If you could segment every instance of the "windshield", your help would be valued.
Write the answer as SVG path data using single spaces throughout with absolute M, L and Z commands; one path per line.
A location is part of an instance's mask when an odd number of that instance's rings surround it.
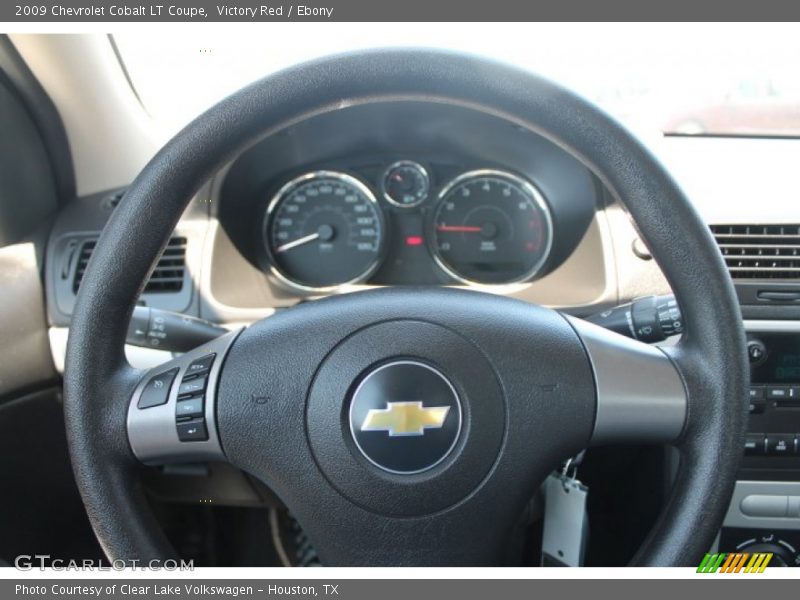
M 133 86 L 151 117 L 171 133 L 212 104 L 244 85 L 277 70 L 319 56 L 365 48 L 395 46 L 420 46 L 452 49 L 499 59 L 553 79 L 590 98 L 634 130 L 678 135 L 800 136 L 800 31 L 795 24 L 578 24 L 522 23 L 510 24 L 464 23 L 411 24 L 395 23 L 280 23 L 233 30 L 199 28 L 116 34 L 113 38 Z

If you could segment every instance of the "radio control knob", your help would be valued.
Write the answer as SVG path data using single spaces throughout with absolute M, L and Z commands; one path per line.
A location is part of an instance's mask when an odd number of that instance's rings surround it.
M 751 553 L 772 553 L 773 557 L 769 563 L 768 567 L 780 567 L 797 566 L 800 562 L 800 556 L 793 552 L 777 540 L 770 542 L 765 542 L 755 543 L 737 548 L 737 551 Z
M 764 343 L 757 339 L 752 339 L 747 342 L 747 349 L 749 360 L 752 365 L 757 365 L 762 363 L 766 359 L 767 353 L 767 349 Z

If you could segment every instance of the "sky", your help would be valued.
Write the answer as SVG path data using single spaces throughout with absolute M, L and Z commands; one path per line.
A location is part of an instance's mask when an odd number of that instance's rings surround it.
M 800 30 L 796 24 L 658 24 L 443 23 L 269 23 L 247 28 L 218 26 L 171 29 L 158 28 L 144 34 L 141 29 L 124 29 L 113 37 L 144 107 L 166 134 L 172 133 L 212 104 L 246 84 L 279 69 L 320 56 L 361 48 L 422 46 L 466 51 L 517 65 L 557 81 L 592 99 L 635 130 L 660 130 L 678 114 L 678 121 L 697 107 L 740 102 L 761 103 L 769 109 L 776 98 L 800 102 Z

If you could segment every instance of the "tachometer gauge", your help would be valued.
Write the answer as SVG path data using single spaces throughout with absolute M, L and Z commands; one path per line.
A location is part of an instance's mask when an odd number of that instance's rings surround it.
M 318 171 L 295 178 L 282 187 L 269 204 L 264 227 L 265 240 L 274 275 L 285 283 L 304 290 L 321 291 L 365 280 L 377 267 L 383 246 L 384 222 L 382 213 L 372 192 L 356 178 L 343 173 L 331 171 Z
M 539 272 L 548 257 L 552 243 L 552 220 L 548 206 L 543 196 L 530 182 L 508 172 L 491 170 L 479 170 L 462 174 L 444 187 L 434 216 L 432 242 L 432 250 L 439 265 L 456 280 L 470 284 L 509 284 L 529 280 Z

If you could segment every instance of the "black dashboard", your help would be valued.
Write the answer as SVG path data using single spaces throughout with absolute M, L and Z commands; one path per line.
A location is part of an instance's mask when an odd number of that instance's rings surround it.
M 349 285 L 449 285 L 502 286 L 532 282 L 557 268 L 574 250 L 585 233 L 600 202 L 599 187 L 583 166 L 546 139 L 497 117 L 471 109 L 437 103 L 395 102 L 355 106 L 316 116 L 264 138 L 230 165 L 216 202 L 220 223 L 241 254 L 278 286 L 298 295 L 321 294 Z
M 307 298 L 375 286 L 467 286 L 553 306 L 587 307 L 588 311 L 617 301 L 606 212 L 611 202 L 598 180 L 574 157 L 540 134 L 484 110 L 432 101 L 392 100 L 337 108 L 269 133 L 236 157 L 199 190 L 179 222 L 140 299 L 142 304 L 226 323 L 250 322 Z M 48 307 L 52 326 L 67 326 L 82 277 L 99 234 L 124 194 L 124 188 L 84 197 L 64 208 L 51 230 L 47 263 Z

